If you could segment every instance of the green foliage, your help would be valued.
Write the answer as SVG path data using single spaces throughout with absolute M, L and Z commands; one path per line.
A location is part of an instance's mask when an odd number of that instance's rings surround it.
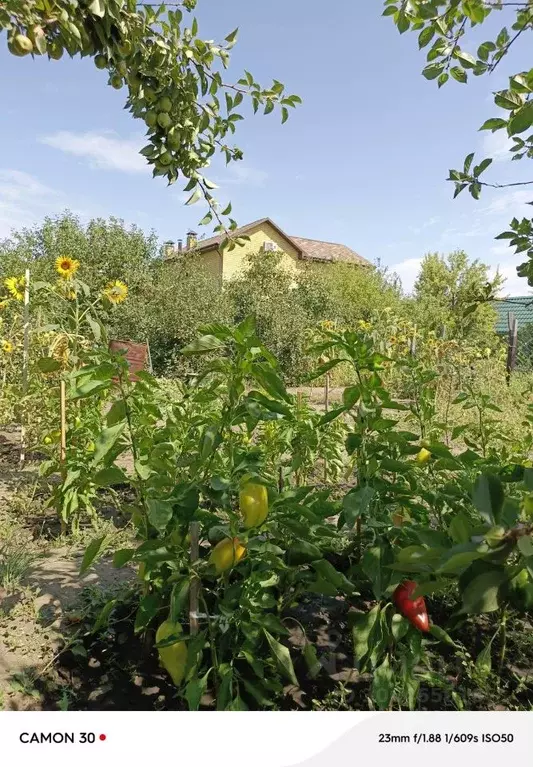
M 461 2 L 454 0 L 411 0 L 407 3 L 394 0 L 385 0 L 383 15 L 391 17 L 399 32 L 416 31 L 420 48 L 427 48 L 427 64 L 422 73 L 429 80 L 436 80 L 439 88 L 447 83 L 451 78 L 462 84 L 467 83 L 470 75 L 477 77 L 489 75 L 506 60 L 512 47 L 525 43 L 527 33 L 533 31 L 533 16 L 529 3 L 487 2 L 476 0 Z M 509 150 L 512 160 L 533 159 L 533 104 L 530 97 L 533 92 L 533 69 L 510 74 L 508 88 L 493 92 L 494 105 L 504 112 L 484 121 L 479 130 L 502 131 L 513 141 Z M 462 170 L 450 169 L 449 179 L 455 186 L 454 198 L 467 188 L 474 199 L 479 199 L 483 187 L 500 188 L 527 185 L 532 182 L 497 183 L 485 181 L 485 172 L 492 166 L 492 157 L 475 162 L 475 153 L 470 153 L 465 159 Z M 496 238 L 508 240 L 517 253 L 525 252 L 529 258 L 517 268 L 518 274 L 527 278 L 529 284 L 533 286 L 533 219 L 513 219 L 508 230 Z M 499 10 L 511 16 L 509 27 L 504 25 L 493 38 L 480 42 L 479 28 Z M 476 41 L 476 47 L 470 53 L 465 46 L 465 39 L 470 28 Z
M 109 72 L 108 84 L 117 89 L 126 88 L 126 106 L 134 117 L 142 121 L 147 128 L 148 142 L 141 152 L 153 169 L 153 176 L 164 176 L 171 185 L 181 177 L 187 181 L 184 188 L 190 195 L 187 204 L 193 204 L 203 197 L 209 211 L 202 219 L 202 224 L 216 223 L 215 231 L 233 231 L 238 225 L 230 216 L 231 204 L 221 211 L 211 191 L 217 186 L 203 174 L 215 152 L 219 151 L 228 163 L 242 159 L 242 150 L 228 144 L 243 116 L 238 109 L 246 98 L 256 113 L 261 106 L 265 115 L 278 108 L 283 122 L 288 119 L 289 110 L 302 101 L 298 96 L 286 94 L 284 85 L 275 79 L 270 88 L 263 88 L 247 70 L 237 82 L 226 83 L 225 70 L 229 68 L 231 50 L 237 41 L 238 29 L 234 30 L 220 42 L 200 38 L 198 20 L 192 15 L 197 0 L 185 0 L 179 7 L 169 8 L 137 3 L 133 0 L 95 0 L 79 3 L 57 0 L 52 7 L 40 2 L 29 4 L 20 0 L 7 0 L 0 9 L 0 31 L 6 31 L 8 49 L 14 56 L 47 55 L 49 59 L 58 60 L 65 54 L 93 58 L 97 68 Z M 227 246 L 236 247 L 232 240 Z
M 498 275 L 491 280 L 488 274 L 488 267 L 478 261 L 469 262 L 467 254 L 462 251 L 456 251 L 445 257 L 435 253 L 426 255 L 422 263 L 419 275 L 415 284 L 412 317 L 419 327 L 442 334 L 446 337 L 461 340 L 467 339 L 474 345 L 494 347 L 496 339 L 494 328 L 496 316 L 494 309 L 486 302 L 497 293 L 503 282 L 502 278 Z

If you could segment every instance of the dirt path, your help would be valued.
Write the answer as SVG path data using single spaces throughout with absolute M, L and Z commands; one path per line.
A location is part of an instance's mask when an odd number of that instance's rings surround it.
M 10 594 L 0 588 L 0 710 L 39 710 L 39 697 L 34 682 L 41 677 L 65 640 L 65 632 L 72 633 L 72 620 L 74 616 L 68 614 L 79 605 L 81 590 L 93 586 L 109 593 L 133 577 L 133 572 L 127 569 L 118 570 L 114 569 L 110 558 L 101 559 L 84 577 L 79 575 L 82 553 L 69 557 L 68 550 L 56 549 L 38 561 L 19 590 Z
M 39 516 L 35 524 L 34 496 L 40 491 L 37 464 L 29 462 L 22 471 L 18 464 L 18 430 L 1 430 L 0 436 L 0 710 L 40 710 L 40 695 L 37 689 L 42 678 L 54 679 L 49 664 L 65 641 L 65 634 L 72 636 L 71 614 L 79 602 L 82 590 L 93 586 L 109 594 L 132 576 L 132 572 L 126 568 L 121 570 L 114 569 L 110 558 L 104 558 L 80 578 L 79 571 L 84 547 L 80 544 L 79 550 L 60 548 L 51 541 L 40 537 Z M 17 568 L 18 564 L 16 557 L 27 557 L 24 573 L 9 590 L 4 587 L 10 576 L 5 567 Z M 5 548 L 2 556 L 2 546 L 9 546 L 9 554 Z

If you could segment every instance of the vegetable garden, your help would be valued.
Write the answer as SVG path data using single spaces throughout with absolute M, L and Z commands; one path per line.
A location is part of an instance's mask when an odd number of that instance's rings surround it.
M 533 516 L 533 411 L 531 374 L 517 374 L 506 389 L 504 360 L 498 344 L 479 344 L 490 319 L 487 305 L 500 282 L 459 252 L 447 264 L 435 253 L 417 289 L 427 296 L 420 315 L 424 320 L 435 310 L 431 331 L 385 310 L 344 323 L 330 316 L 309 330 L 305 364 L 294 366 L 310 385 L 346 384 L 341 393 L 318 406 L 308 390 L 288 390 L 280 362 L 263 343 L 254 312 L 234 323 L 210 322 L 178 355 L 192 361 L 188 378 L 160 379 L 145 370 L 132 379 L 125 356 L 113 350 L 108 333 L 117 306 L 128 300 L 129 286 L 115 274 L 102 288 L 95 285 L 105 271 L 101 261 L 84 281 L 84 264 L 67 250 L 56 259 L 54 279 L 28 280 L 29 271 L 7 275 L 0 304 L 2 457 L 0 527 L 0 707 L 68 708 L 221 710 L 280 709 L 530 709 L 532 696 Z M 159 7 L 130 0 L 6 0 L 0 9 L 0 26 L 13 56 L 90 57 L 115 89 L 127 92 L 125 105 L 146 131 L 147 145 L 140 151 L 156 177 L 184 184 L 188 204 L 205 203 L 201 225 L 212 225 L 229 251 L 239 246 L 231 203 L 219 204 L 212 193 L 217 185 L 203 174 L 217 152 L 229 163 L 243 159 L 242 150 L 228 143 L 240 121 L 243 102 L 285 121 L 301 100 L 276 79 L 265 89 L 247 69 L 236 83 L 226 73 L 237 29 L 218 43 L 200 38 L 194 0 Z M 466 30 L 513 3 L 443 0 L 386 1 L 383 6 L 401 33 L 417 29 L 421 49 L 430 44 L 424 76 L 441 85 L 491 73 L 533 21 L 528 8 L 516 8 L 512 37 L 505 28 L 473 56 L 459 46 Z M 533 155 L 532 138 L 516 138 L 533 125 L 531 71 L 512 75 L 509 89 L 495 94 L 495 105 L 509 112 L 509 119 L 490 118 L 482 128 L 515 137 L 514 160 Z M 54 566 L 40 580 L 56 594 L 81 549 L 78 596 L 58 618 L 56 597 L 44 609 L 28 580 L 52 558 Z M 516 186 L 479 181 L 493 160 L 475 163 L 469 154 L 461 171 L 449 171 L 457 195 L 467 188 L 476 200 L 484 187 Z M 532 221 L 515 219 L 500 236 L 529 258 L 518 271 L 531 282 Z M 54 633 L 53 651 L 13 670 L 8 653 Z M 26 264 L 35 256 L 33 242 L 50 243 L 53 227 L 47 221 L 46 236 L 18 240 Z M 297 293 L 310 304 L 321 304 L 317 283 L 302 281 Z M 380 277 L 372 284 L 381 301 L 398 293 Z M 236 284 L 237 306 L 249 306 L 254 291 Z M 86 580 L 108 563 L 122 577 Z M 261 314 L 265 327 L 280 304 L 277 292 Z M 283 307 L 289 317 L 294 295 L 285 285 Z M 454 333 L 447 339 L 434 332 L 446 319 Z M 73 232 L 72 220 L 58 229 Z M 114 269 L 123 258 L 114 251 Z
M 310 334 L 309 355 L 315 359 L 315 382 L 341 367 L 350 383 L 326 411 L 285 387 L 277 362 L 257 336 L 252 316 L 235 327 L 214 324 L 200 329 L 197 340 L 182 349 L 182 354 L 197 358 L 196 375 L 186 382 L 160 380 L 145 371 L 132 381 L 124 355 L 109 351 L 106 323 L 117 303 L 127 300 L 127 285 L 116 280 L 95 297 L 81 278 L 83 266 L 71 258 L 57 259 L 58 282 L 32 284 L 28 388 L 20 392 L 25 279 L 6 279 L 3 307 L 3 412 L 24 425 L 30 461 L 40 469 L 34 492 L 41 499 L 39 540 L 86 541 L 80 574 L 111 558 L 114 569 L 128 574 L 118 591 L 94 590 L 64 633 L 63 642 L 48 669 L 65 669 L 87 683 L 95 662 L 107 678 L 149 677 L 157 686 L 159 707 L 228 710 L 299 708 L 486 708 L 502 697 L 510 708 L 529 707 L 528 611 L 533 603 L 533 470 L 531 462 L 533 415 L 528 395 L 518 400 L 518 428 L 506 429 L 499 407 L 479 385 L 487 359 L 457 342 L 420 337 L 415 358 L 394 322 L 362 322 L 354 330 L 325 322 Z M 15 556 L 7 547 L 0 555 L 4 586 Z M 66 400 L 66 438 L 64 446 L 58 425 L 62 389 Z M 504 374 L 504 360 L 488 360 L 492 377 Z M 57 707 L 61 683 L 45 696 L 46 705 Z M 79 690 L 71 707 L 95 707 Z M 37 690 L 47 675 L 40 669 L 31 679 Z M 104 706 L 121 708 L 111 689 Z M 116 524 L 104 516 L 112 506 Z M 520 392 L 532 384 L 523 377 Z M 61 524 L 50 528 L 52 514 Z

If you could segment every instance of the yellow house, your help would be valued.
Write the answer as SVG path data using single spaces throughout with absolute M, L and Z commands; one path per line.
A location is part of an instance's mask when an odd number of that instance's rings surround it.
M 209 272 L 223 281 L 227 281 L 245 269 L 247 256 L 255 253 L 278 251 L 281 256 L 281 264 L 291 271 L 295 270 L 305 262 L 324 263 L 341 262 L 370 267 L 371 263 L 345 245 L 286 235 L 270 218 L 264 218 L 234 230 L 234 236 L 246 235 L 249 239 L 242 245 L 231 250 L 221 251 L 220 246 L 227 235 L 223 234 L 203 240 L 197 240 L 195 232 L 188 232 L 186 247 L 182 249 L 181 242 L 176 249 L 172 243 L 167 243 L 166 258 L 172 260 L 186 253 L 195 255 Z

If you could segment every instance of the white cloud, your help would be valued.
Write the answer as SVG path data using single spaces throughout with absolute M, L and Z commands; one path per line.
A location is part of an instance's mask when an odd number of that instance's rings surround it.
M 492 279 L 498 271 L 505 281 L 499 292 L 500 297 L 529 295 L 531 291 L 526 279 L 518 276 L 516 270 L 517 266 L 527 260 L 526 254 L 515 254 L 513 249 L 504 244 L 495 246 L 491 250 L 491 252 L 500 256 L 500 263 L 496 266 L 491 266 L 489 270 L 489 275 Z
M 107 170 L 116 170 L 129 173 L 140 173 L 148 171 L 149 167 L 146 161 L 139 153 L 143 139 L 138 138 L 124 139 L 112 132 L 95 132 L 75 133 L 68 131 L 60 131 L 54 134 L 42 137 L 40 142 L 72 155 L 88 159 L 93 168 Z
M 418 276 L 423 259 L 421 258 L 411 258 L 395 264 L 390 267 L 390 272 L 397 274 L 400 278 L 404 291 L 410 293 Z
M 514 143 L 507 135 L 504 129 L 493 133 L 488 132 L 484 134 L 481 144 L 481 150 L 485 156 L 492 157 L 495 162 L 511 160 L 512 155 L 508 152 Z
M 427 220 L 416 227 L 412 226 L 409 227 L 409 230 L 415 234 L 420 234 L 424 230 L 435 225 L 440 221 L 440 217 L 434 216 Z
M 506 189 L 494 192 L 492 200 L 489 205 L 482 209 L 481 213 L 493 214 L 500 213 L 511 214 L 519 218 L 524 217 L 530 218 L 533 214 L 532 207 L 527 204 L 533 200 L 533 189 L 515 190 Z
M 35 177 L 27 173 L 12 169 L 0 169 L 0 237 L 8 237 L 12 230 L 31 225 L 46 215 L 57 212 L 57 208 L 62 206 L 61 193 L 43 184 Z

